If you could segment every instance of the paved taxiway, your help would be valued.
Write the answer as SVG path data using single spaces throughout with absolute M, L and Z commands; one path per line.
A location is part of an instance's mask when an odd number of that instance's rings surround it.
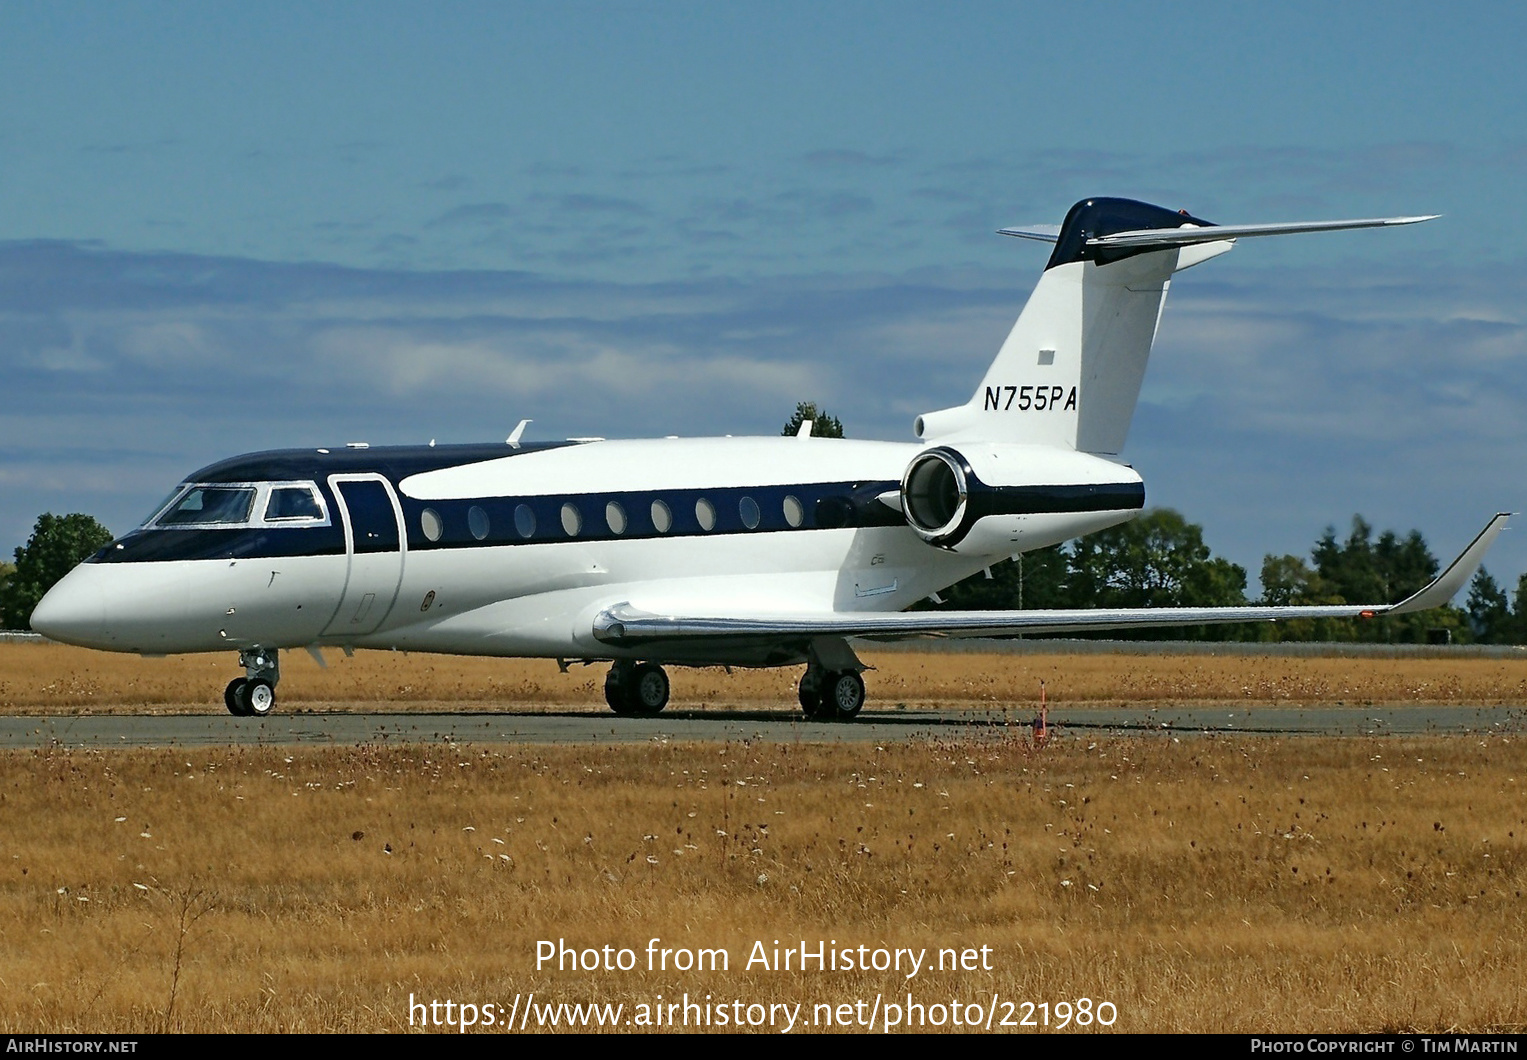
M 849 742 L 968 737 L 1025 729 L 1034 719 L 1031 711 L 866 712 L 853 723 L 817 723 L 781 712 L 747 711 L 678 712 L 644 720 L 589 713 L 475 713 L 373 714 L 338 712 L 278 714 L 265 719 L 237 718 L 225 714 L 0 717 L 0 748 L 75 747 L 286 745 L 352 745 L 370 743 L 433 743 L 510 742 L 579 744 L 760 739 L 778 741 Z M 1235 710 L 1224 708 L 1126 708 L 1051 710 L 1050 722 L 1058 735 L 1088 733 L 1152 734 L 1249 733 L 1272 735 L 1383 735 L 1527 732 L 1527 711 L 1521 708 L 1417 707 L 1303 708 L 1264 707 Z

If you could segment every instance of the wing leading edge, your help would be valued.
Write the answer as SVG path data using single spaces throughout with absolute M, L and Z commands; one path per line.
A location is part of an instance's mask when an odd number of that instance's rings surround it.
M 1507 521 L 1510 512 L 1495 515 L 1464 552 L 1427 586 L 1394 605 L 1259 606 L 1190 608 L 1095 609 L 1013 611 L 784 613 L 743 617 L 657 615 L 621 602 L 600 612 L 595 618 L 593 634 L 601 642 L 628 647 L 664 642 L 773 637 L 788 639 L 823 637 L 895 638 L 934 635 L 975 637 L 1039 632 L 1050 633 L 1271 621 L 1307 618 L 1366 618 L 1419 611 L 1444 605 L 1468 582 Z

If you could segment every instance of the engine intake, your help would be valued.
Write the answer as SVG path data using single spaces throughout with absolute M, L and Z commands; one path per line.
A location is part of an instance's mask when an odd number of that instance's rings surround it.
M 925 540 L 934 544 L 942 544 L 960 531 L 969 505 L 969 468 L 958 453 L 949 449 L 935 448 L 917 456 L 908 466 L 903 478 L 902 491 L 903 510 L 909 524 Z

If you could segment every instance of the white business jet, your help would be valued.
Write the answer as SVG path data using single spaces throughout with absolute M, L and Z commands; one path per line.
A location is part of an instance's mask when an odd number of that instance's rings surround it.
M 146 655 L 236 650 L 245 672 L 226 687 L 225 706 L 236 715 L 266 715 L 275 707 L 281 649 L 368 648 L 611 663 L 605 697 L 617 714 L 650 715 L 663 709 L 670 693 L 664 665 L 781 666 L 806 663 L 798 698 L 810 718 L 852 718 L 864 704 L 863 668 L 849 640 L 939 634 L 973 636 L 1396 614 L 1444 605 L 1464 585 L 1505 522 L 1498 514 L 1442 576 L 1404 601 L 1335 606 L 906 612 L 904 608 L 999 561 L 1127 521 L 1144 507 L 1143 480 L 1119 461 L 1172 274 L 1228 251 L 1240 238 L 1411 224 L 1427 216 L 1228 227 L 1129 199 L 1095 198 L 1076 203 L 1060 227 L 1004 229 L 1002 233 L 1055 244 L 1046 269 L 1008 338 L 967 404 L 918 416 L 911 444 L 799 437 L 573 441 L 522 445 L 520 432 L 494 445 L 282 450 L 232 458 L 191 474 L 144 524 L 73 570 L 44 597 L 31 618 L 34 628 L 61 642 Z

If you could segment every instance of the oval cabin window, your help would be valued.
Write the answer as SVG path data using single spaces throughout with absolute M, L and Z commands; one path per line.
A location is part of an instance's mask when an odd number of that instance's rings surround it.
M 439 541 L 443 533 L 443 523 L 441 517 L 435 510 L 426 508 L 422 511 L 420 517 L 421 529 L 426 539 L 432 542 Z
M 748 529 L 755 529 L 759 526 L 761 519 L 761 512 L 758 504 L 753 498 L 744 496 L 739 503 L 739 513 L 743 523 Z
M 650 513 L 654 528 L 660 533 L 667 533 L 672 527 L 672 512 L 666 503 L 661 500 L 654 500 L 651 505 Z
M 801 526 L 804 518 L 804 508 L 801 501 L 792 494 L 784 498 L 782 507 L 784 516 L 788 525 L 794 528 Z
M 521 504 L 516 507 L 514 519 L 515 518 L 516 531 L 522 539 L 529 539 L 534 535 L 536 527 L 536 518 L 533 510 L 527 504 Z

